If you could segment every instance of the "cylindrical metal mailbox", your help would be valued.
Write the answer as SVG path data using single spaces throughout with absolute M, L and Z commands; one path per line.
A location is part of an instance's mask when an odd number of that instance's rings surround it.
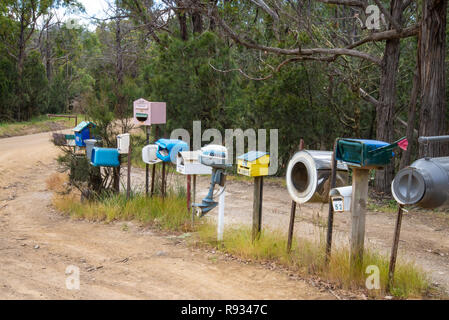
M 426 158 L 415 161 L 411 166 L 400 171 L 395 178 L 392 184 L 392 192 L 395 199 L 398 203 L 406 205 L 417 205 L 423 208 L 436 208 L 449 205 L 449 157 L 443 157 L 439 158 Z
M 332 160 L 332 152 L 328 151 L 318 151 L 304 150 L 296 153 L 290 161 L 287 169 L 286 178 L 287 189 L 290 195 L 295 202 L 302 204 L 310 201 L 327 202 L 329 195 L 330 187 L 329 179 L 331 174 Z M 337 162 L 337 187 L 346 185 L 348 176 L 347 173 L 348 169 L 347 165 L 341 162 Z

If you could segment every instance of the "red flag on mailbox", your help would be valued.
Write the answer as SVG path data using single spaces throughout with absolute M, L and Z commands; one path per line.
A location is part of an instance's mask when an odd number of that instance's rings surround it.
M 402 150 L 406 151 L 408 147 L 409 143 L 407 139 L 405 138 L 401 140 L 398 143 L 398 145 Z

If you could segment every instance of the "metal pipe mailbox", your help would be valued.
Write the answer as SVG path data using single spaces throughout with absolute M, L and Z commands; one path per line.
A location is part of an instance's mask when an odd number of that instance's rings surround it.
M 400 171 L 396 176 L 392 184 L 392 192 L 395 199 L 399 204 L 406 205 L 417 205 L 421 207 L 430 209 L 445 206 L 449 204 L 449 157 L 442 157 L 440 158 L 426 158 L 417 160 L 410 166 Z
M 294 201 L 301 204 L 311 201 L 316 201 L 327 202 L 329 194 L 329 179 L 331 174 L 332 158 L 332 152 L 328 151 L 320 151 L 304 150 L 296 153 L 290 161 L 287 169 L 286 178 L 287 190 Z M 337 164 L 337 186 L 343 186 L 347 184 L 348 168 L 346 164 L 339 162 Z

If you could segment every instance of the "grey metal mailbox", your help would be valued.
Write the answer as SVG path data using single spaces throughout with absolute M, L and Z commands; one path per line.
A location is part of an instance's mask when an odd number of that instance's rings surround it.
M 449 204 L 449 157 L 443 157 L 439 158 L 426 158 L 415 161 L 411 166 L 400 171 L 396 176 L 392 184 L 392 192 L 395 199 L 398 203 L 405 205 L 417 205 L 423 208 L 437 208 Z

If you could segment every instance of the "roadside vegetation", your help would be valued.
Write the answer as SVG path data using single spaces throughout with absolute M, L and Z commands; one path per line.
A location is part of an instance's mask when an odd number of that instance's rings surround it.
M 66 129 L 75 127 L 74 119 L 58 118 L 50 118 L 45 115 L 35 117 L 28 121 L 16 122 L 4 122 L 0 123 L 0 138 L 3 138 L 16 136 L 20 136 L 39 133 Z M 78 116 L 78 122 L 82 121 L 82 116 Z
M 412 262 L 401 258 L 397 263 L 394 285 L 390 293 L 385 292 L 388 272 L 389 257 L 372 250 L 365 250 L 363 271 L 370 265 L 378 266 L 380 273 L 380 290 L 367 290 L 365 285 L 368 274 L 362 274 L 351 277 L 349 262 L 349 247 L 333 248 L 332 254 L 328 267 L 325 263 L 324 248 L 324 226 L 319 226 L 322 236 L 315 241 L 303 238 L 295 239 L 290 255 L 286 252 L 287 240 L 284 232 L 273 230 L 264 230 L 259 239 L 253 243 L 251 239 L 251 230 L 245 227 L 225 229 L 224 242 L 216 243 L 216 224 L 210 219 L 204 219 L 192 226 L 191 215 L 186 209 L 185 190 L 169 190 L 167 198 L 163 199 L 158 194 L 150 199 L 139 193 L 132 194 L 129 201 L 123 193 L 115 194 L 105 194 L 92 200 L 82 202 L 78 192 L 66 192 L 68 177 L 64 174 L 55 174 L 47 180 L 47 187 L 54 192 L 53 203 L 56 209 L 74 219 L 84 219 L 97 222 L 129 221 L 134 220 L 162 231 L 180 234 L 191 233 L 189 244 L 196 247 L 211 249 L 248 261 L 265 265 L 270 264 L 285 268 L 303 277 L 318 277 L 331 284 L 333 288 L 361 292 L 369 298 L 382 298 L 388 294 L 400 299 L 421 298 L 429 298 L 436 294 L 432 288 L 429 280 L 424 271 Z

